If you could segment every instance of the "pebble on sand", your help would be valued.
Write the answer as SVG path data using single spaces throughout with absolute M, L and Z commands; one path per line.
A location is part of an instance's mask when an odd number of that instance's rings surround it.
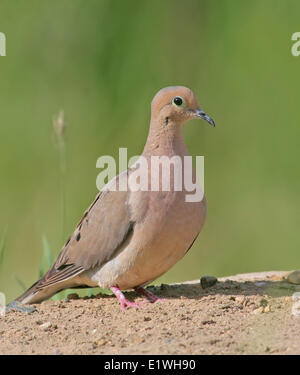
M 68 294 L 67 299 L 68 300 L 74 300 L 79 299 L 79 295 L 76 293 L 70 293 L 72 294 Z
M 41 324 L 39 328 L 45 331 L 49 329 L 50 327 L 51 329 L 52 324 L 49 320 L 48 322 L 44 322 L 46 323 Z
M 258 314 L 262 314 L 264 311 L 264 307 L 260 306 L 262 307 L 256 308 L 255 311 L 254 309 L 252 313 L 256 315 Z
M 205 289 L 211 287 L 217 283 L 217 278 L 213 276 L 203 276 L 202 278 L 201 276 L 200 282 L 203 289 Z
M 288 282 L 292 283 L 293 284 L 300 284 L 300 270 L 296 270 L 289 274 L 287 278 Z

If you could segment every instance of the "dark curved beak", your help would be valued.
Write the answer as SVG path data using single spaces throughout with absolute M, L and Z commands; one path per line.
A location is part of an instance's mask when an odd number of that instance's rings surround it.
M 214 127 L 215 127 L 215 125 L 214 120 L 203 111 L 199 109 L 193 111 L 195 115 L 195 118 L 200 118 L 206 121 L 211 125 Z

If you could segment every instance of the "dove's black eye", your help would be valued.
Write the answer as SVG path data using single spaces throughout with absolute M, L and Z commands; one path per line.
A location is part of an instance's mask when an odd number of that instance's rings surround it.
M 177 106 L 181 106 L 183 103 L 184 102 L 182 98 L 178 96 L 176 96 L 175 98 L 174 96 L 173 103 L 174 104 Z

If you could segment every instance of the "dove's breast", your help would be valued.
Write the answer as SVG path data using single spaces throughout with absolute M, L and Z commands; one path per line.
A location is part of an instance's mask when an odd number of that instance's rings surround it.
M 147 207 L 147 211 L 143 213 L 143 218 L 135 223 L 133 232 L 128 237 L 117 252 L 112 259 L 100 267 L 88 271 L 81 276 L 86 276 L 94 282 L 104 288 L 108 288 L 117 284 L 122 289 L 128 289 L 149 283 L 167 271 L 183 257 L 194 241 L 197 237 L 204 223 L 206 214 L 206 205 L 205 196 L 200 202 L 186 202 L 184 192 L 152 192 Z M 135 203 L 140 200 L 135 197 Z

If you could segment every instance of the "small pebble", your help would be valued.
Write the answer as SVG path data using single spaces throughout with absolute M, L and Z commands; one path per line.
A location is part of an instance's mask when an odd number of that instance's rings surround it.
M 97 343 L 98 346 L 103 346 L 107 344 L 107 341 L 105 340 L 99 340 Z
M 50 321 L 46 322 L 42 324 L 41 324 L 39 328 L 45 331 L 52 327 L 52 325 Z
M 217 283 L 217 278 L 213 276 L 203 276 L 202 278 L 201 276 L 200 282 L 203 289 L 205 289 L 211 287 Z
M 67 299 L 70 300 L 74 300 L 79 299 L 79 297 L 77 293 L 70 293 L 72 294 L 68 294 Z
M 258 308 L 254 310 L 253 309 L 253 314 L 257 315 L 258 314 L 262 314 L 264 312 L 264 308 L 262 307 L 260 307 Z
M 300 284 L 300 270 L 296 270 L 289 274 L 287 278 L 288 282 L 292 283 L 293 284 Z

